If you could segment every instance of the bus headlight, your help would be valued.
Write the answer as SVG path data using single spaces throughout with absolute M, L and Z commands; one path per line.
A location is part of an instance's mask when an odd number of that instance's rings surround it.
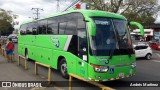
M 131 64 L 131 67 L 134 68 L 136 67 L 136 62 L 135 62 Z
M 101 66 L 93 64 L 90 65 L 93 66 L 94 70 L 97 72 L 107 72 L 108 71 L 108 67 L 106 66 Z

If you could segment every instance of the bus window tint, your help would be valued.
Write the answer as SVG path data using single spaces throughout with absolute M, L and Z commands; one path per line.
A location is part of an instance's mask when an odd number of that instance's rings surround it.
M 47 34 L 58 34 L 58 23 L 52 23 L 54 24 L 49 24 L 47 30 Z
M 41 25 L 43 26 L 38 26 L 38 29 L 39 33 L 37 34 L 46 34 L 46 25 Z
M 59 23 L 59 34 L 64 34 L 64 30 L 65 32 L 67 22 L 61 22 L 63 23 Z
M 48 20 L 48 24 L 51 24 L 59 22 L 58 21 L 57 17 L 53 17 L 53 18 L 46 19 Z
M 116 43 L 115 45 L 116 39 L 114 35 L 114 31 L 112 26 L 111 19 L 100 18 L 96 18 L 94 19 L 96 26 L 96 36 L 94 37 L 95 41 L 96 48 L 101 50 L 102 49 L 111 49 L 115 48 Z
M 77 30 L 77 14 L 76 13 L 73 13 L 65 15 L 67 18 L 67 24 L 65 32 L 66 35 L 76 35 L 77 33 L 76 28 Z
M 91 54 L 98 56 L 101 56 L 110 55 L 110 52 L 115 49 L 118 49 L 118 45 L 115 33 L 114 32 L 113 26 L 112 24 L 112 20 L 109 18 L 94 17 L 93 20 L 95 22 L 96 28 L 96 35 L 91 37 L 91 50 L 92 48 Z
M 78 30 L 78 35 L 79 47 L 79 51 L 85 49 L 84 51 L 86 51 L 87 45 L 86 32 L 85 30 Z
M 26 34 L 32 34 L 32 31 L 33 23 L 29 23 L 28 25 L 27 23 Z
M 78 24 L 77 22 L 78 26 L 77 24 L 77 29 L 83 29 L 87 26 L 85 26 L 84 16 L 83 18 L 82 14 L 77 14 L 78 18 Z
M 87 53 L 86 54 L 87 50 L 87 41 L 86 34 L 86 30 L 85 29 L 83 30 L 78 30 L 78 56 L 82 59 L 84 54 L 85 56 Z
M 48 20 L 47 23 L 48 23 L 47 26 L 47 34 L 58 34 L 58 21 L 57 17 L 54 17 L 47 19 Z
M 130 45 L 131 47 L 131 40 L 128 29 L 127 22 L 128 21 L 123 20 L 113 19 L 114 27 L 116 31 L 116 34 L 120 42 L 119 41 L 119 46 L 121 49 L 125 49 Z
M 33 35 L 37 35 L 37 22 L 33 22 L 32 33 Z
M 23 24 L 25 25 L 21 25 L 20 32 L 21 35 L 25 35 L 26 34 L 26 30 L 27 24 Z
M 65 34 L 70 35 L 76 35 L 76 21 L 75 20 L 71 20 L 67 22 L 67 26 L 65 32 Z
M 81 29 L 85 28 L 85 22 L 83 20 L 79 19 L 78 19 L 78 23 L 77 28 L 79 29 L 83 28 Z
M 38 22 L 38 34 L 46 34 L 47 24 L 47 20 L 42 20 Z

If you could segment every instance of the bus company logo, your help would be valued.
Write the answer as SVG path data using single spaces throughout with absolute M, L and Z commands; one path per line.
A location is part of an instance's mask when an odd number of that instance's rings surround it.
M 60 42 L 58 38 L 59 37 L 50 37 L 50 39 L 53 44 L 56 48 L 59 48 L 60 46 Z
M 11 82 L 2 82 L 2 87 L 11 87 Z
M 103 63 L 105 64 L 109 64 L 109 60 L 108 60 Z
M 108 64 L 109 62 L 110 61 L 106 58 L 100 58 L 96 57 L 96 61 L 100 62 L 105 61 L 105 64 Z

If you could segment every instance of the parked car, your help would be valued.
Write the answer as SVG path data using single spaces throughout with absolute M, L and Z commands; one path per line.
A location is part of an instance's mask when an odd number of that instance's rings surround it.
M 11 37 L 13 42 L 16 43 L 18 42 L 18 38 L 15 36 L 13 36 Z
M 142 42 L 145 41 L 143 38 L 139 40 Z
M 1 36 L 1 38 L 0 39 L 2 44 L 6 44 L 7 38 L 7 36 Z
M 134 45 L 134 47 L 136 58 L 144 57 L 148 60 L 150 60 L 152 56 L 152 50 L 149 45 L 141 44 L 137 44 L 139 45 Z
M 11 38 L 14 43 L 17 43 L 18 41 L 18 36 L 14 35 L 9 35 L 8 38 Z
M 149 45 L 149 42 L 138 42 L 138 45 Z
M 160 43 L 156 42 L 158 43 L 152 42 L 154 43 L 150 43 L 151 48 L 153 49 L 160 50 Z

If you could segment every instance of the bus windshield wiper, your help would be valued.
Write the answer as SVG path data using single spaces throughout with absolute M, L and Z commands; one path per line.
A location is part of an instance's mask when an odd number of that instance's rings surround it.
M 131 56 L 131 52 L 130 54 L 129 48 L 127 48 L 129 59 Z
M 115 45 L 113 45 L 113 49 L 112 48 L 109 55 L 109 59 L 112 59 L 112 57 L 114 55 L 114 52 L 116 48 L 116 42 Z M 114 47 L 115 46 L 115 47 Z
M 119 42 L 119 46 L 120 48 L 123 47 L 126 48 L 127 46 L 127 52 L 130 59 L 131 55 L 131 54 L 128 47 L 127 45 L 126 47 L 127 43 L 127 39 L 123 39 L 125 35 L 125 34 L 119 37 L 117 37 Z M 123 45 L 124 46 L 122 46 L 122 45 Z
M 114 53 L 115 49 L 111 49 L 109 57 L 109 60 L 113 58 L 112 57 Z

